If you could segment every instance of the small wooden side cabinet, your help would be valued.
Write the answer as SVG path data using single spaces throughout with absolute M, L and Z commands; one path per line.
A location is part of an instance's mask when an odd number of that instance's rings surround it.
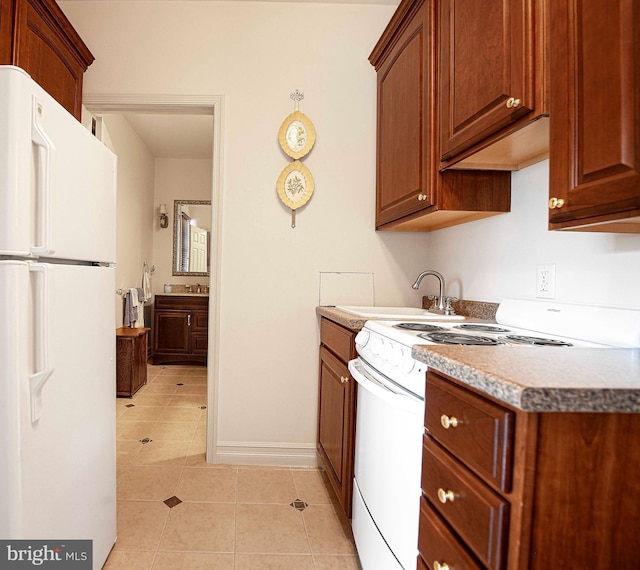
M 116 348 L 117 360 L 116 364 L 117 396 L 131 397 L 147 382 L 147 344 L 148 328 L 138 328 L 122 327 L 116 330 Z

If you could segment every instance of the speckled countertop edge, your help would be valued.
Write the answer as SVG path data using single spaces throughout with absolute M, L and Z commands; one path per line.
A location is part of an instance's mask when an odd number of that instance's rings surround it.
M 321 316 L 329 319 L 341 325 L 354 331 L 358 331 L 362 329 L 366 321 L 371 319 L 360 318 L 353 314 L 337 309 L 334 307 L 318 306 L 316 309 L 316 313 Z
M 488 303 L 473 301 L 466 301 L 462 300 L 454 303 L 457 314 L 463 315 L 469 317 L 473 320 L 479 319 L 490 322 L 495 322 L 495 316 L 498 305 L 494 303 Z M 355 315 L 330 306 L 316 306 L 316 313 L 352 330 L 357 331 L 361 330 L 367 320 L 373 320 L 368 318 L 360 318 Z M 428 299 L 423 296 L 423 308 L 428 308 Z M 403 320 L 411 321 L 410 316 Z M 390 320 L 388 319 L 372 319 L 375 320 Z M 396 318 L 391 320 L 400 320 Z
M 499 356 L 500 365 L 496 364 L 495 370 L 513 367 L 513 375 L 498 373 L 478 365 L 473 357 L 466 359 L 460 347 L 439 347 L 415 345 L 412 351 L 412 356 L 430 367 L 507 404 L 527 412 L 589 412 L 612 413 L 640 413 L 640 349 L 592 349 L 591 356 L 598 355 L 603 362 L 601 370 L 591 366 L 585 370 L 585 386 L 571 385 L 566 380 L 569 368 L 575 367 L 586 354 L 585 349 L 571 349 L 555 355 L 563 357 L 561 361 L 553 356 L 553 352 L 539 351 L 540 365 L 548 368 L 548 383 L 544 385 L 527 385 L 528 373 L 527 362 L 534 353 L 522 352 L 523 348 L 509 348 L 509 354 L 494 353 Z M 568 357 L 576 361 L 570 366 L 565 365 Z M 479 354 L 473 350 L 469 354 Z

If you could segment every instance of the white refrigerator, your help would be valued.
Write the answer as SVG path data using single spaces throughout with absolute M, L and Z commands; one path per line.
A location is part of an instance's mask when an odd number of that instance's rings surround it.
M 0 66 L 0 506 L 0 539 L 92 539 L 94 570 L 102 567 L 116 539 L 115 406 L 115 299 L 116 157 L 22 70 L 13 66 Z

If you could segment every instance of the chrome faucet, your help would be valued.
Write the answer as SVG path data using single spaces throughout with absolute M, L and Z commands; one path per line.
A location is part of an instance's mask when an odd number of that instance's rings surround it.
M 441 273 L 434 270 L 426 270 L 419 275 L 412 286 L 413 289 L 417 290 L 423 278 L 428 275 L 434 275 L 439 281 L 440 291 L 436 303 L 436 308 L 430 309 L 433 312 L 440 314 L 451 314 L 447 312 L 447 301 L 445 295 L 445 280 Z

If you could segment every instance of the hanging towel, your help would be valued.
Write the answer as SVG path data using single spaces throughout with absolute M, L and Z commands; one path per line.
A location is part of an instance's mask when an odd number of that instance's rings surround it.
M 124 326 L 134 327 L 135 323 L 138 319 L 138 300 L 137 289 L 131 288 L 124 295 Z
M 150 272 L 148 264 L 145 262 L 143 266 L 142 287 L 143 293 L 142 297 L 142 301 L 146 303 L 150 301 L 152 297 L 150 281 Z
M 138 318 L 137 319 L 134 326 L 137 328 L 144 328 L 145 324 L 144 319 L 144 292 L 142 288 L 137 288 L 136 291 L 138 300 L 137 307 Z
M 144 328 L 144 303 L 142 300 L 143 293 L 141 288 L 130 288 L 124 296 L 124 326 L 128 326 L 132 328 Z

